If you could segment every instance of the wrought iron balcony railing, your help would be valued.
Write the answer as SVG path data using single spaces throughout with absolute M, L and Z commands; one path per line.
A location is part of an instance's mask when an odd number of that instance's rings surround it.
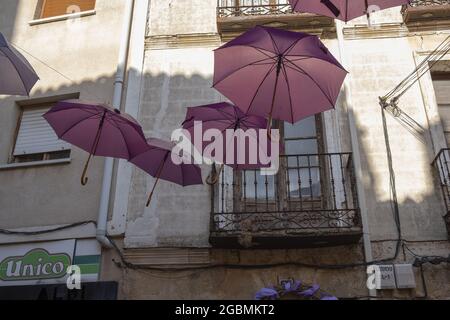
M 288 0 L 218 0 L 217 5 L 217 18 L 218 30 L 220 34 L 228 34 L 231 38 L 237 34 L 245 31 L 257 25 L 280 25 L 286 28 L 299 29 L 305 30 L 314 29 L 333 28 L 333 19 L 313 14 L 293 12 Z
M 444 221 L 445 221 L 448 233 L 450 240 L 450 148 L 442 149 L 440 151 L 433 161 L 433 165 L 436 169 L 439 176 L 440 185 L 446 208 L 446 214 L 444 217 Z
M 292 9 L 290 5 L 287 0 L 266 1 L 262 0 L 244 1 L 240 1 L 226 0 L 218 0 L 217 15 L 219 18 L 238 17 L 246 16 L 267 15 L 292 14 Z
M 410 5 L 406 5 L 402 7 L 402 12 L 404 19 L 405 23 L 420 22 L 425 22 L 435 20 L 449 20 L 450 12 L 450 0 L 412 0 Z
M 351 153 L 329 153 L 325 154 L 287 155 L 280 156 L 280 168 L 277 174 L 272 176 L 261 175 L 258 170 L 249 170 L 237 172 L 226 172 L 221 175 L 218 185 L 213 190 L 214 201 L 211 225 L 211 244 L 222 246 L 245 245 L 241 243 L 244 236 L 248 246 L 314 246 L 314 243 L 330 244 L 356 242 L 361 234 L 361 228 L 355 178 Z M 248 243 L 249 237 L 253 239 L 252 244 Z
M 412 1 L 411 2 L 411 7 L 427 6 L 442 5 L 450 4 L 450 0 L 414 0 Z

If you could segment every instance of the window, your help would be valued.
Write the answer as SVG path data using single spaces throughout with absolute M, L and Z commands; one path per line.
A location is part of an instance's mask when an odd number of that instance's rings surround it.
M 42 105 L 23 108 L 18 126 L 16 139 L 12 156 L 14 162 L 18 163 L 40 161 L 48 160 L 65 159 L 70 157 L 70 145 L 57 137 L 52 128 L 42 116 L 46 112 L 50 109 L 50 105 Z
M 85 11 L 94 10 L 95 6 L 96 0 L 41 0 L 38 7 L 39 14 L 39 18 L 41 19 L 58 16 Z
M 295 124 L 276 122 L 276 126 L 280 129 L 281 142 L 284 146 L 284 154 L 280 156 L 280 168 L 277 175 L 271 176 L 261 175 L 259 170 L 247 170 L 235 173 L 235 178 L 240 186 L 241 193 L 234 195 L 238 199 L 240 211 L 253 211 L 258 209 L 258 204 L 265 206 L 267 210 L 273 210 L 281 205 L 291 207 L 302 206 L 320 207 L 323 193 L 321 182 L 326 159 L 318 155 L 323 152 L 321 115 L 309 117 Z
M 433 80 L 433 84 L 436 96 L 436 99 L 438 107 L 438 111 L 441 119 L 442 125 L 447 142 L 447 146 L 450 146 L 450 73 L 439 73 L 432 76 Z

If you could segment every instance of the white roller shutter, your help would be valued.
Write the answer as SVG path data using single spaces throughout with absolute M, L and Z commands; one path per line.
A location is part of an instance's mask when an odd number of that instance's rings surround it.
M 53 130 L 47 122 L 42 116 L 45 112 L 49 111 L 49 107 L 41 107 L 37 108 L 30 108 L 23 111 L 22 117 L 14 150 L 14 156 L 29 154 L 45 153 L 70 149 L 70 144 L 67 143 L 59 139 Z

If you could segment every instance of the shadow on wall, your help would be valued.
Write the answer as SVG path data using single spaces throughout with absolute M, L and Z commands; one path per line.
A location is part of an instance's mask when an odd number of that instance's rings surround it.
M 72 147 L 69 163 L 57 165 L 11 169 L 12 168 L 0 170 L 0 180 L 9 182 L 0 186 L 0 198 L 1 206 L 0 225 L 6 229 L 35 226 L 42 226 L 74 223 L 87 220 L 96 220 L 103 172 L 103 158 L 95 157 L 88 170 L 89 182 L 84 188 L 80 184 L 80 177 L 88 154 L 76 147 Z M 54 103 L 57 96 L 76 96 L 79 92 L 81 99 L 94 102 L 107 103 L 112 100 L 114 79 L 114 75 L 110 75 L 91 80 L 64 85 L 50 90 L 33 90 L 31 98 L 5 96 L 0 102 L 0 126 L 2 130 L 2 136 L 0 152 L 1 165 L 6 165 L 14 147 L 16 131 L 18 127 L 21 107 L 17 102 L 31 104 L 22 108 L 32 108 L 34 102 L 38 103 L 45 102 Z
M 170 183 L 161 181 L 158 185 L 150 207 L 144 208 L 148 193 L 153 184 L 154 179 L 136 167 L 133 171 L 128 206 L 127 241 L 133 245 L 146 246 L 179 246 L 183 247 L 196 246 L 204 247 L 208 245 L 209 232 L 210 190 L 206 185 L 183 187 Z M 181 127 L 188 107 L 223 101 L 223 98 L 215 89 L 211 88 L 212 78 L 196 74 L 190 76 L 161 74 L 154 75 L 146 73 L 143 77 L 140 110 L 138 119 L 142 126 L 147 137 L 153 137 L 170 140 L 173 131 Z M 201 165 L 204 180 L 211 170 L 209 166 Z M 186 213 L 188 207 L 191 214 Z
M 445 225 L 442 218 L 445 213 L 444 204 L 439 187 L 438 177 L 431 163 L 432 156 L 430 136 L 428 131 L 421 126 L 418 121 L 403 110 L 398 118 L 386 111 L 388 138 L 392 155 L 392 161 L 395 177 L 402 232 L 405 239 L 418 240 L 446 240 Z M 372 122 L 370 127 L 361 123 L 357 123 L 358 136 L 361 152 L 362 167 L 371 234 L 374 240 L 395 239 L 397 235 L 393 217 L 394 210 L 389 179 L 390 179 L 383 125 L 381 114 L 381 108 L 374 99 L 372 105 L 375 111 L 372 117 L 377 118 L 376 127 Z

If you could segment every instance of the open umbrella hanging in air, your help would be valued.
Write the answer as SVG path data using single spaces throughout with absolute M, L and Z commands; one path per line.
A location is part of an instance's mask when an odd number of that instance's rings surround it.
M 197 185 L 203 184 L 201 170 L 199 166 L 193 164 L 193 158 L 190 163 L 175 164 L 172 160 L 171 154 L 175 145 L 174 143 L 154 138 L 149 138 L 147 141 L 147 149 L 130 160 L 130 162 L 146 172 L 157 179 L 156 180 L 150 193 L 146 204 L 147 208 L 149 206 L 156 187 L 160 179 L 178 184 L 182 186 Z
M 361 16 L 368 15 L 372 12 L 398 6 L 410 3 L 410 0 L 289 0 L 290 3 L 294 11 L 305 13 L 312 13 L 338 19 L 346 22 Z
M 268 126 L 271 126 L 272 119 L 282 120 L 294 123 L 304 118 L 333 108 L 337 99 L 347 72 L 322 43 L 317 36 L 305 33 L 295 32 L 261 26 L 257 26 L 248 31 L 215 50 L 215 67 L 213 87 L 223 94 L 245 113 L 263 116 L 268 118 Z
M 22 54 L 21 54 L 10 45 L 4 36 L 0 32 L 0 95 L 21 95 L 25 96 L 29 94 L 31 90 L 39 78 L 33 68 L 28 62 Z
M 260 116 L 245 114 L 237 107 L 227 102 L 213 104 L 193 107 L 189 107 L 182 128 L 188 131 L 193 145 L 195 146 L 194 135 L 195 137 L 195 123 L 201 122 L 202 134 L 211 129 L 215 129 L 220 131 L 222 135 L 222 149 L 220 156 L 216 154 L 211 160 L 223 163 L 214 177 L 208 177 L 207 184 L 215 184 L 225 164 L 237 170 L 260 168 L 270 166 L 262 163 L 260 158 L 255 156 L 259 156 L 261 150 L 266 157 L 270 151 L 270 144 L 262 143 L 259 138 L 259 129 L 265 129 L 267 126 L 267 120 Z M 204 156 L 204 151 L 211 142 L 202 140 L 201 153 Z M 226 161 L 227 153 L 233 148 L 230 162 Z M 250 144 L 252 140 L 257 150 L 250 150 Z M 250 152 L 256 153 L 252 157 L 257 161 L 250 162 Z M 239 156 L 246 161 L 239 161 Z
M 88 152 L 89 156 L 84 167 L 81 179 L 81 184 L 86 186 L 88 179 L 86 175 L 89 162 L 93 156 L 100 156 L 126 159 L 128 160 L 147 149 L 147 143 L 141 127 L 135 119 L 128 115 L 105 105 L 88 103 L 77 100 L 67 100 L 59 102 L 45 114 L 43 116 L 51 126 L 59 138 L 76 146 Z

